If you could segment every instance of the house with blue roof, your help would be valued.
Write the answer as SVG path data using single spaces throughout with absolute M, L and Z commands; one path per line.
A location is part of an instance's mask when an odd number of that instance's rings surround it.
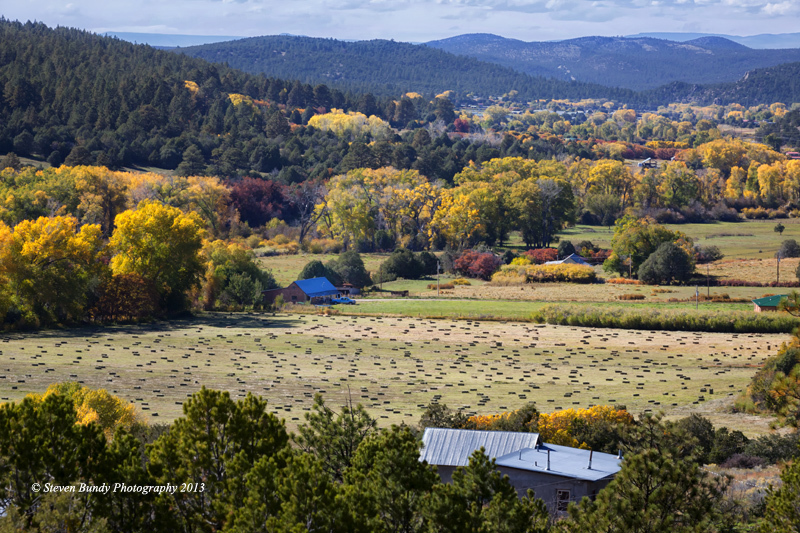
M 498 470 L 507 476 L 521 498 L 527 494 L 528 489 L 533 489 L 536 497 L 544 500 L 553 516 L 566 512 L 569 502 L 578 502 L 584 497 L 592 498 L 614 478 L 621 468 L 622 456 L 540 442 L 539 433 L 470 430 L 439 428 L 426 428 L 423 435 L 423 447 L 420 460 L 437 466 L 437 471 L 444 482 L 450 482 L 456 468 L 468 465 L 470 456 L 481 447 L 490 459 L 494 459 Z
M 309 303 L 316 304 L 329 302 L 331 298 L 339 296 L 341 293 L 326 277 L 319 277 L 308 279 L 295 281 L 286 288 L 267 290 L 262 292 L 265 304 L 272 304 L 278 295 L 282 295 L 285 303 Z

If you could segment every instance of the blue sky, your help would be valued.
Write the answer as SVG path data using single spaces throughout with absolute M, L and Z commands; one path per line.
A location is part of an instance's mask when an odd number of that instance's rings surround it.
M 659 31 L 701 32 L 746 35 L 800 31 L 800 0 L 281 0 L 66 0 L 34 0 L 30 1 L 0 0 L 0 13 L 8 19 L 38 20 L 51 25 L 74 26 L 102 33 L 107 31 L 245 36 L 269 35 L 283 33 L 344 39 L 365 39 L 380 38 L 419 42 L 466 33 L 487 32 L 528 41 L 561 39 L 590 35 L 623 35 Z

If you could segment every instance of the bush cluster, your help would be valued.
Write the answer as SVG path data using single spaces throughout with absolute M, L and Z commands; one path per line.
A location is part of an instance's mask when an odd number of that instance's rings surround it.
M 605 283 L 609 284 L 632 285 L 642 285 L 641 281 L 633 279 L 625 278 L 605 278 Z
M 698 264 L 704 264 L 716 261 L 722 259 L 724 256 L 717 246 L 711 246 L 695 245 L 694 248 L 695 262 Z
M 413 280 L 422 278 L 427 275 L 436 275 L 437 259 L 435 255 L 426 251 L 416 253 L 404 248 L 398 248 L 390 254 L 390 255 L 381 265 L 375 279 L 376 283 L 393 281 L 400 278 Z
M 533 263 L 536 264 L 542 264 L 549 261 L 557 260 L 557 250 L 553 248 L 540 248 L 538 249 L 530 249 L 522 253 Z
M 465 250 L 454 262 L 454 269 L 463 274 L 472 277 L 487 280 L 493 275 L 502 264 L 502 259 L 490 252 L 481 252 L 473 250 Z
M 599 309 L 580 306 L 562 305 L 548 305 L 532 314 L 531 318 L 536 322 L 571 326 L 655 330 L 724 332 L 731 333 L 789 333 L 800 324 L 800 320 L 787 314 L 757 314 L 745 311 L 709 312 L 668 311 L 629 309 Z
M 774 209 L 767 209 L 761 206 L 753 208 L 746 208 L 742 209 L 742 213 L 746 219 L 780 219 L 787 218 L 788 214 L 786 210 L 782 208 Z
M 450 290 L 454 289 L 454 284 L 452 283 L 439 283 L 438 288 L 441 290 Z M 437 284 L 436 283 L 432 283 L 427 285 L 428 290 L 435 290 L 437 289 Z
M 526 283 L 560 282 L 583 283 L 593 283 L 597 280 L 596 273 L 593 268 L 584 265 L 562 264 L 554 265 L 535 265 L 517 266 L 509 265 L 502 267 L 500 271 L 494 274 L 491 281 L 492 285 L 499 286 L 518 285 Z
M 641 294 L 633 293 L 627 293 L 629 294 L 626 294 L 618 295 L 616 299 L 628 301 L 631 300 L 643 300 L 646 298 L 645 295 Z

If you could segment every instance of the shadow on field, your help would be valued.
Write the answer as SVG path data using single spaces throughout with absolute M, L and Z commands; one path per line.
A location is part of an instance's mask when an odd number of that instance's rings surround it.
M 60 338 L 82 338 L 97 337 L 107 335 L 134 335 L 157 332 L 172 332 L 181 330 L 202 328 L 239 329 L 287 329 L 295 327 L 303 322 L 292 316 L 281 315 L 250 313 L 204 313 L 193 317 L 170 320 L 163 320 L 138 324 L 95 326 L 84 326 L 71 328 L 0 333 L 0 340 L 4 339 L 15 340 L 41 338 L 39 339 Z

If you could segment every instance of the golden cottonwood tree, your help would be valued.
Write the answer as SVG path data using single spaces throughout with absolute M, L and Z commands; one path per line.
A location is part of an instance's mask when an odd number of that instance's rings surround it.
M 86 225 L 79 228 L 77 218 L 66 216 L 23 221 L 11 230 L 0 221 L 0 278 L 5 278 L 7 296 L 21 311 L 25 320 L 34 324 L 63 322 L 83 318 L 89 285 L 103 275 L 105 268 L 103 259 L 106 252 L 99 225 Z
M 443 190 L 441 205 L 435 214 L 429 229 L 429 238 L 433 241 L 439 236 L 445 239 L 451 247 L 458 249 L 464 248 L 473 236 L 482 230 L 478 210 L 470 197 L 463 194 L 458 194 L 458 190 Z
M 162 304 L 172 311 L 186 307 L 185 295 L 188 290 L 198 285 L 205 270 L 205 264 L 200 253 L 204 234 L 204 223 L 195 212 L 183 213 L 177 208 L 163 205 L 154 201 L 145 200 L 138 205 L 136 210 L 125 211 L 115 218 L 116 227 L 110 239 L 110 244 L 115 253 L 111 265 L 114 274 L 134 273 L 155 284 L 162 297 Z
M 230 191 L 217 177 L 191 176 L 186 179 L 189 186 L 186 192 L 190 209 L 194 210 L 205 220 L 213 235 L 218 236 L 220 232 L 220 220 L 225 215 L 230 199 Z
M 71 172 L 79 195 L 80 203 L 77 208 L 82 217 L 82 223 L 99 223 L 105 235 L 110 235 L 112 229 L 115 216 L 127 208 L 127 173 L 109 171 L 106 167 L 86 166 L 78 166 L 76 167 L 62 167 L 58 171 Z

